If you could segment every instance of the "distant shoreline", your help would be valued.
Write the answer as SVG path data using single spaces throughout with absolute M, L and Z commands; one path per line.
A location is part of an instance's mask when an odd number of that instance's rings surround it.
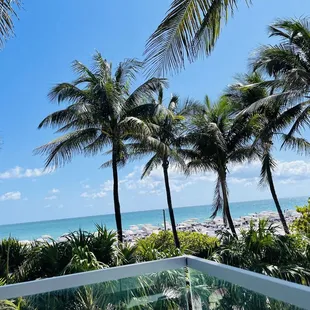
M 20 225 L 23 224 L 32 224 L 45 222 L 58 221 L 75 220 L 87 218 L 91 218 L 101 216 L 114 216 L 114 213 L 106 213 L 104 214 L 99 214 L 83 216 L 59 218 L 55 218 L 48 220 L 47 219 L 43 220 L 34 221 L 20 222 L 14 223 L 0 224 L 0 231 L 2 226 Z M 269 202 L 269 201 L 273 203 L 273 199 L 261 199 L 263 200 L 259 200 L 237 201 L 231 201 L 230 204 L 231 205 L 243 203 L 267 202 Z M 164 208 L 140 210 L 128 211 L 122 212 L 122 214 L 129 214 L 143 212 L 158 211 L 162 211 L 163 209 L 167 210 L 167 207 Z M 180 206 L 175 206 L 174 209 L 190 208 L 201 207 L 208 207 L 212 208 L 212 204 L 206 204 L 204 205 Z M 290 199 L 300 199 L 305 198 L 306 200 L 310 197 L 308 196 L 295 196 L 291 197 L 283 197 L 279 198 L 279 200 Z
M 0 239 L 6 238 L 10 236 L 22 240 L 34 240 L 39 238 L 44 235 L 50 235 L 54 240 L 61 236 L 80 229 L 91 232 L 96 230 L 95 224 L 106 226 L 110 230 L 115 229 L 115 219 L 113 214 L 95 216 L 79 217 L 66 219 L 12 224 L 4 225 L 0 226 Z M 122 213 L 123 231 L 128 230 L 131 226 L 136 225 L 140 226 L 145 225 L 150 225 L 157 228 L 162 226 L 163 220 L 163 209 Z M 260 213 L 266 211 L 274 212 L 276 209 L 272 200 L 261 200 L 259 201 L 254 201 L 235 203 L 231 203 L 231 211 L 232 217 L 236 220 L 249 214 Z M 192 218 L 196 218 L 198 223 L 203 223 L 210 220 L 212 212 L 211 206 L 205 206 L 196 206 L 175 208 L 175 217 L 177 225 L 183 223 Z M 292 197 L 280 199 L 282 210 L 295 210 L 295 206 L 300 205 L 305 205 L 307 201 L 306 197 Z M 169 222 L 169 215 L 166 210 L 166 221 Z

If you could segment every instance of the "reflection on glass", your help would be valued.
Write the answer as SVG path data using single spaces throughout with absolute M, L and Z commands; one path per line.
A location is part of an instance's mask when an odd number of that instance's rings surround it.
M 208 275 L 192 269 L 189 270 L 190 279 L 192 302 L 194 310 L 225 310 L 229 309 L 234 310 L 277 310 L 302 310 L 299 308 L 280 301 L 275 300 L 266 296 L 259 294 L 247 289 L 213 277 L 208 276 Z
M 47 310 L 121 310 L 129 309 L 133 310 L 144 309 L 172 310 L 176 309 L 188 309 L 187 298 L 187 290 L 185 269 L 171 270 L 159 273 L 155 273 L 133 278 L 127 278 L 116 281 L 112 281 L 65 290 L 25 297 L 18 300 L 6 301 L 2 302 L 4 307 L 0 304 L 0 309 Z M 9 308 L 10 301 L 17 306 L 20 301 L 21 308 Z

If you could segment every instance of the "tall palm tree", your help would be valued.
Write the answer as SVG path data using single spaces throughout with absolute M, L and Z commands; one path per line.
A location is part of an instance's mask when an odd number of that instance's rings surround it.
M 220 210 L 222 211 L 223 221 L 228 224 L 233 234 L 237 237 L 236 232 L 230 212 L 228 196 L 227 175 L 229 173 L 228 164 L 241 163 L 246 160 L 250 160 L 256 156 L 256 152 L 251 146 L 251 140 L 255 126 L 255 118 L 245 116 L 236 118 L 235 115 L 235 107 L 231 105 L 227 97 L 223 96 L 218 102 L 212 106 L 207 96 L 206 98 L 205 110 L 193 117 L 193 127 L 187 137 L 188 141 L 191 141 L 194 149 L 187 154 L 191 159 L 188 165 L 189 171 L 204 171 L 209 170 L 214 171 L 217 175 L 217 179 L 214 197 L 214 210 L 212 217 L 214 218 Z
M 181 106 L 177 95 L 172 96 L 167 107 L 164 107 L 163 102 L 163 89 L 161 88 L 158 93 L 157 104 L 160 108 L 160 113 L 154 118 L 152 118 L 152 123 L 156 125 L 156 129 L 151 136 L 144 139 L 139 143 L 137 143 L 133 152 L 135 155 L 148 154 L 152 154 L 152 156 L 145 166 L 141 178 L 143 178 L 149 175 L 153 169 L 161 165 L 163 170 L 166 193 L 168 207 L 172 229 L 175 244 L 176 248 L 180 248 L 180 244 L 177 232 L 170 187 L 169 178 L 169 168 L 171 163 L 176 166 L 185 169 L 186 165 L 182 155 L 181 142 L 182 137 L 186 130 L 185 121 L 185 117 L 186 115 L 196 103 L 193 100 L 187 99 L 184 105 Z
M 16 10 L 15 12 L 14 5 L 20 8 L 21 2 L 20 0 L 1 0 L 0 3 L 0 46 L 1 48 L 3 44 L 6 39 L 13 34 L 13 30 L 14 26 L 13 22 L 12 17 L 17 17 Z
M 127 144 L 134 141 L 142 136 L 151 134 L 150 127 L 140 118 L 149 109 L 151 104 L 144 104 L 159 88 L 164 86 L 166 82 L 162 79 L 152 78 L 147 81 L 130 93 L 130 86 L 142 64 L 134 59 L 129 59 L 119 64 L 113 75 L 111 65 L 97 52 L 93 58 L 93 67 L 90 69 L 78 61 L 73 62 L 73 70 L 78 74 L 78 78 L 71 83 L 61 83 L 52 88 L 49 94 L 50 99 L 70 103 L 66 108 L 49 115 L 39 124 L 39 128 L 47 127 L 58 128 L 57 133 L 65 133 L 64 135 L 36 149 L 36 153 L 46 155 L 45 167 L 52 166 L 57 167 L 71 161 L 73 156 L 78 154 L 95 155 L 110 145 L 112 149 L 106 154 L 111 154 L 111 159 L 102 165 L 102 167 L 112 166 L 113 176 L 113 192 L 115 217 L 119 241 L 122 241 L 122 227 L 118 181 L 118 167 L 124 166 L 128 158 Z
M 264 111 L 265 117 L 264 127 L 260 134 L 259 139 L 264 145 L 262 161 L 261 181 L 268 183 L 286 234 L 290 232 L 289 231 L 278 200 L 272 178 L 272 171 L 276 164 L 271 155 L 272 143 L 274 138 L 281 137 L 282 143 L 280 148 L 289 148 L 296 150 L 300 153 L 309 153 L 309 142 L 301 136 L 302 130 L 310 125 L 310 103 L 309 99 L 310 89 L 310 26 L 309 19 L 303 19 L 279 20 L 269 27 L 270 36 L 280 37 L 282 43 L 271 46 L 263 46 L 252 60 L 252 64 L 255 71 L 271 76 L 273 79 L 266 81 L 261 80 L 255 81 L 250 81 L 249 87 L 256 87 L 265 88 L 267 94 L 255 101 L 248 102 L 249 106 L 246 110 L 247 112 L 260 111 Z
M 177 72 L 184 67 L 186 59 L 191 62 L 198 58 L 200 53 L 208 55 L 211 53 L 220 34 L 222 23 L 227 22 L 228 16 L 233 14 L 239 2 L 243 2 L 250 4 L 251 0 L 177 0 L 173 0 L 166 16 L 148 40 L 145 49 L 146 60 L 149 68 L 148 71 L 151 76 L 156 75 L 162 76 L 169 71 L 173 71 Z
M 260 158 L 262 163 L 260 185 L 268 185 L 280 218 L 285 233 L 289 234 L 289 230 L 276 193 L 273 177 L 273 172 L 276 167 L 276 163 L 272 156 L 273 141 L 278 137 L 279 131 L 283 130 L 285 126 L 291 122 L 295 116 L 295 111 L 291 111 L 291 113 L 286 113 L 286 117 L 283 119 L 283 112 L 280 105 L 275 102 L 267 108 L 262 108 L 258 109 L 260 116 L 260 129 L 256 133 L 255 145 L 259 142 L 262 150 Z M 262 85 L 264 81 L 260 74 L 255 73 L 240 76 L 237 83 L 228 88 L 227 95 L 237 108 L 241 111 L 247 108 L 256 102 L 267 97 L 269 95 L 268 88 Z M 249 88 L 247 85 L 256 85 Z

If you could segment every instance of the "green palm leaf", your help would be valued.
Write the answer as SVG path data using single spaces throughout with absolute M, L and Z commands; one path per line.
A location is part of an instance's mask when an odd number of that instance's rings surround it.
M 145 52 L 148 75 L 152 76 L 157 75 L 162 76 L 166 75 L 169 71 L 177 72 L 184 68 L 186 59 L 192 61 L 197 58 L 200 51 L 208 55 L 212 51 L 220 33 L 222 22 L 226 22 L 229 14 L 232 14 L 237 5 L 237 0 L 173 0 L 165 17 L 152 35 L 151 35 L 146 44 Z M 245 2 L 250 3 L 250 1 L 245 0 Z

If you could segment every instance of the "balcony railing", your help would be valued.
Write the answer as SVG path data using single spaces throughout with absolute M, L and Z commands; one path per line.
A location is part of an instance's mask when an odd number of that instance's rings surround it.
M 305 286 L 251 272 L 191 256 L 182 256 L 174 258 L 117 267 L 94 271 L 63 276 L 4 286 L 0 287 L 0 300 L 10 300 L 22 297 L 30 309 L 152 309 L 288 309 L 310 309 L 310 288 Z

